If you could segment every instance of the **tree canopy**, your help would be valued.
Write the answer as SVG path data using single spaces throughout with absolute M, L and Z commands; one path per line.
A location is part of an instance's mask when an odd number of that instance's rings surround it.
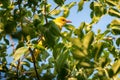
M 57 5 L 53 8 L 52 5 L 48 0 L 0 0 L 0 79 L 15 80 L 15 79 L 20 80 L 119 80 L 120 78 L 120 36 L 119 38 L 120 32 L 120 0 L 80 0 L 76 1 L 72 0 L 68 3 L 65 2 L 68 0 L 53 0 L 53 3 Z M 72 24 L 65 24 L 65 30 L 60 31 L 58 27 L 51 21 L 58 16 L 62 16 L 66 18 L 70 16 L 70 11 L 75 5 L 78 13 L 84 9 L 84 5 L 89 2 L 89 7 L 91 11 L 89 15 L 91 19 L 90 23 L 81 22 L 79 27 Z M 99 22 L 101 18 L 106 15 L 114 17 L 112 21 L 106 25 L 106 30 L 104 31 L 98 30 L 96 34 L 93 30 L 93 26 Z

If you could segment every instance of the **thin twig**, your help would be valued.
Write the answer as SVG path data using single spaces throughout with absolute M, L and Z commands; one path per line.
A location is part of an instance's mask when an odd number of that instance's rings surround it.
M 36 60 L 35 62 L 35 57 L 33 53 L 34 53 L 34 49 L 33 51 L 30 47 L 29 50 L 31 54 L 33 62 L 35 72 L 38 80 L 40 80 L 39 75 L 37 71 L 36 62 L 35 64 Z
M 47 0 L 44 0 L 44 14 L 46 23 L 48 23 L 47 16 L 46 8 Z
M 16 75 L 18 79 L 19 77 L 19 69 L 20 63 L 20 59 L 17 61 L 18 63 L 16 71 Z M 11 35 L 10 34 L 10 39 L 11 45 L 13 49 L 13 53 L 15 53 L 14 42 Z
M 52 10 L 48 13 L 48 15 L 52 13 L 54 11 L 59 7 L 59 5 L 57 6 Z
M 20 62 L 20 58 L 18 61 L 17 69 L 16 73 L 17 71 L 17 78 L 19 78 L 19 70 Z

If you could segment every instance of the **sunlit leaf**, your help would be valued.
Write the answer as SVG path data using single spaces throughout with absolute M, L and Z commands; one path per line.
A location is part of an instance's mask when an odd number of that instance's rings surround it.
M 97 43 L 95 46 L 95 52 L 96 50 L 94 59 L 97 60 L 98 60 L 99 56 L 100 57 L 103 50 L 103 43 L 101 42 Z
M 39 19 L 39 18 L 38 14 L 34 14 L 34 18 L 33 16 L 34 19 Z
M 63 16 L 65 17 L 69 17 L 68 16 L 70 12 L 68 8 L 65 8 L 63 12 Z
M 109 25 L 112 30 L 112 33 L 116 35 L 120 34 L 120 26 L 119 28 L 120 24 L 120 20 L 116 19 L 114 20 L 109 24 L 111 25 Z
M 120 59 L 118 60 L 113 64 L 112 69 L 115 75 L 117 72 L 119 72 L 120 68 L 120 64 L 119 66 L 120 62 Z
M 75 27 L 73 25 L 69 24 L 68 24 L 64 26 L 66 27 L 65 28 L 71 31 L 74 31 L 75 29 Z
M 82 47 L 82 43 L 79 38 L 72 38 L 69 40 L 73 43 L 72 44 L 80 48 Z
M 13 56 L 14 60 L 13 62 L 15 62 L 20 59 L 23 55 L 29 53 L 29 51 L 27 47 L 20 47 L 22 48 L 18 48 L 15 52 Z
M 76 48 L 72 50 L 73 57 L 76 59 L 86 58 L 84 57 L 88 56 L 82 51 Z
M 79 28 L 75 30 L 74 34 L 75 34 L 76 36 L 77 34 L 80 39 L 83 38 L 84 34 L 83 30 L 85 26 L 85 22 L 82 22 L 79 27 Z
M 59 10 L 55 10 L 50 13 L 52 15 L 56 15 L 60 14 L 61 11 Z
M 114 16 L 120 18 L 120 11 L 114 8 L 110 8 L 109 11 L 109 15 Z
M 69 9 L 73 7 L 76 3 L 77 2 L 70 2 L 72 3 L 68 4 L 68 7 Z
M 94 64 L 95 63 L 89 62 L 81 62 L 80 61 L 79 66 L 81 66 L 85 68 L 93 68 Z
M 94 33 L 90 31 L 91 32 L 88 32 L 85 36 L 83 40 L 83 45 L 87 50 L 89 46 L 90 46 L 94 39 Z
M 110 0 L 105 0 L 107 1 L 105 2 L 111 6 L 116 6 L 117 5 L 114 1 Z

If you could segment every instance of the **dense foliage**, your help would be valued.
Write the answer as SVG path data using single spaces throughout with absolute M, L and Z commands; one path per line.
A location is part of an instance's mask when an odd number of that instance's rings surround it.
M 52 0 L 57 5 L 54 9 L 51 5 L 47 0 L 0 0 L 0 79 L 15 80 L 72 80 L 116 80 L 120 79 L 120 52 L 119 48 L 120 44 L 120 37 L 119 39 L 120 31 L 120 0 L 79 0 L 76 3 L 74 0 L 70 0 L 70 3 L 65 3 L 66 0 Z M 92 18 L 90 23 L 81 22 L 79 27 L 69 24 L 65 25 L 65 31 L 60 31 L 58 27 L 51 21 L 57 16 L 63 16 L 67 18 L 69 15 L 71 8 L 77 5 L 78 12 L 82 11 L 85 8 L 83 7 L 87 2 L 91 2 L 90 3 L 91 14 L 87 14 Z M 94 24 L 97 24 L 101 18 L 106 15 L 113 16 L 115 19 L 106 26 L 107 28 L 103 33 L 99 29 L 97 34 L 92 29 Z

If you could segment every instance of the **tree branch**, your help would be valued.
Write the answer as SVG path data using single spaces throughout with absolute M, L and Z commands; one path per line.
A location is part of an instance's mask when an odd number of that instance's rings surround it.
M 39 75 L 37 71 L 36 63 L 34 62 L 36 62 L 35 59 L 33 52 L 34 54 L 34 49 L 33 51 L 30 47 L 29 50 L 31 54 L 33 62 L 34 68 L 36 75 L 37 79 L 40 80 Z

